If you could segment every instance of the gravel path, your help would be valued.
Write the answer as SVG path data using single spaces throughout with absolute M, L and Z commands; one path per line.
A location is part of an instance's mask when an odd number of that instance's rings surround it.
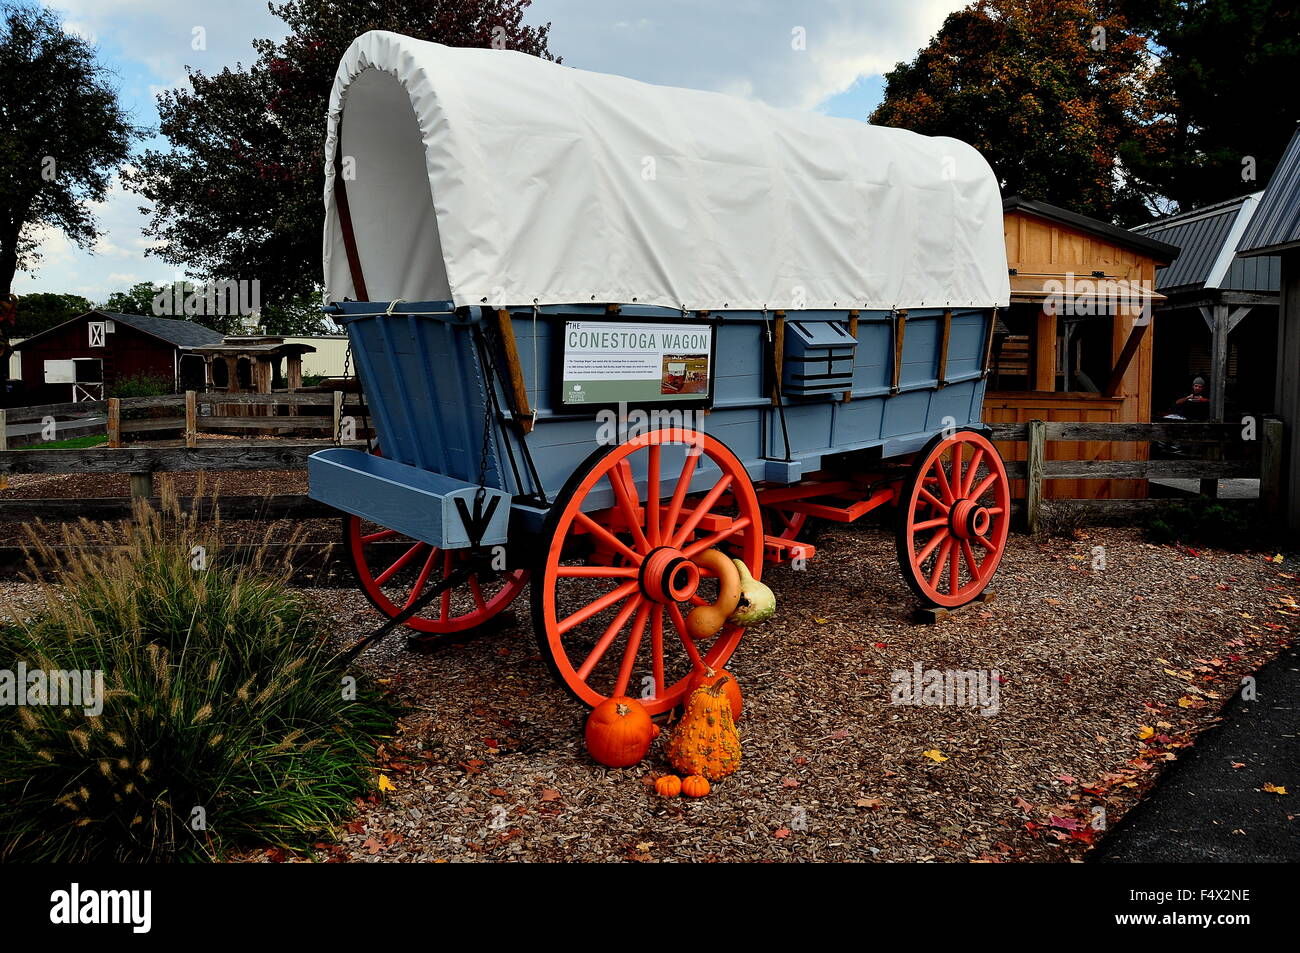
M 664 768 L 662 738 L 642 765 L 621 771 L 602 768 L 587 757 L 580 737 L 584 712 L 550 681 L 527 625 L 526 595 L 503 625 L 487 637 L 425 653 L 411 651 L 394 636 L 362 660 L 414 708 L 379 755 L 379 769 L 394 787 L 363 802 L 337 845 L 319 850 L 320 860 L 819 860 L 944 861 L 1077 860 L 1124 814 L 1198 732 L 1211 725 L 1240 678 L 1280 651 L 1300 625 L 1294 561 L 1279 566 L 1266 557 L 1153 546 L 1132 530 L 1095 530 L 1076 542 L 1015 538 L 995 584 L 997 598 L 934 627 L 911 623 L 914 602 L 897 573 L 892 537 L 880 527 L 833 528 L 818 540 L 818 556 L 802 574 L 783 566 L 765 577 L 780 599 L 776 620 L 747 634 L 731 667 L 745 693 L 743 768 L 700 801 L 658 799 L 648 785 Z M 920 668 L 998 671 L 997 713 L 966 707 L 891 705 L 891 672 Z M 358 594 L 345 590 L 310 590 L 348 640 L 374 627 L 377 618 Z M 282 859 L 280 852 L 257 853 L 245 859 Z

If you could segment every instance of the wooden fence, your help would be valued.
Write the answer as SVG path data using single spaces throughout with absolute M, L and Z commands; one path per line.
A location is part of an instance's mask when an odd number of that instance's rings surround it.
M 1187 478 L 1205 480 L 1255 476 L 1261 480 L 1260 501 L 1266 513 L 1275 511 L 1281 497 L 1283 426 L 1280 420 L 1264 418 L 1253 440 L 1245 440 L 1240 424 L 1163 423 L 1159 424 L 1042 422 L 993 425 L 993 440 L 1028 442 L 1027 460 L 1007 462 L 1008 477 L 1026 480 L 1027 492 L 1023 507 L 1029 528 L 1036 529 L 1042 511 L 1044 480 L 1090 478 Z M 0 450 L 0 479 L 12 474 L 131 473 L 132 497 L 153 497 L 153 474 L 170 472 L 304 469 L 308 455 L 334 443 L 333 439 L 303 441 L 223 441 L 214 446 L 139 446 L 69 450 Z M 1045 443 L 1057 440 L 1082 441 L 1163 441 L 1204 447 L 1204 459 L 1102 460 L 1046 460 Z M 129 514 L 130 504 L 126 499 L 45 500 L 35 499 L 4 499 L 0 501 L 0 521 L 44 519 L 115 519 Z M 332 515 L 333 511 L 303 495 L 225 497 L 221 499 L 222 518 L 309 518 Z M 1051 504 L 1093 509 L 1104 516 L 1133 518 L 1167 504 L 1168 500 L 1052 500 Z M 341 394 L 327 395 L 272 395 L 300 397 L 300 405 L 319 404 L 322 397 L 334 408 L 329 427 L 336 434 L 338 417 L 344 407 Z M 168 406 L 162 398 L 144 398 L 121 406 Z M 27 408 L 17 414 L 19 420 L 41 419 L 40 408 Z M 221 395 L 202 395 L 213 403 L 234 402 Z M 248 418 L 249 426 L 262 426 L 267 418 Z M 202 500 L 186 505 L 208 506 Z M 364 446 L 358 439 L 346 445 Z

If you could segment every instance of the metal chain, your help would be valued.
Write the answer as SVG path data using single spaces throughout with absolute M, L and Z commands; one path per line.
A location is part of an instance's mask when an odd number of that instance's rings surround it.
M 342 379 L 345 388 L 350 375 L 351 353 L 350 340 L 345 351 L 345 356 Z M 335 445 L 342 445 L 342 436 L 344 413 L 343 415 L 341 406 L 339 415 L 338 426 L 335 435 Z M 346 401 L 346 389 L 343 389 L 344 399 Z

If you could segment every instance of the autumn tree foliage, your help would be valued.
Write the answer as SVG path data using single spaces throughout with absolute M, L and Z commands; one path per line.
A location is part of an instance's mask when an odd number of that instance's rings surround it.
M 1119 158 L 1122 149 L 1159 148 L 1165 130 L 1151 110 L 1145 91 L 1153 67 L 1143 38 L 1110 3 L 1099 0 L 978 0 L 949 16 L 933 39 L 911 62 L 898 64 L 888 75 L 883 101 L 870 118 L 874 123 L 907 128 L 924 134 L 953 136 L 975 146 L 990 163 L 1006 195 L 1019 194 L 1107 220 L 1149 217 L 1144 195 L 1126 180 Z
M 355 37 L 378 28 L 454 46 L 499 47 L 553 59 L 548 48 L 549 24 L 533 28 L 522 21 L 531 0 L 290 0 L 271 6 L 290 31 L 282 41 L 255 40 L 256 62 L 208 75 L 189 69 L 190 85 L 158 95 L 161 129 L 171 149 L 146 151 L 129 183 L 150 202 L 148 234 L 163 241 L 154 253 L 200 279 L 260 280 L 265 323 L 270 331 L 304 331 L 315 319 L 323 223 L 324 141 L 329 96 L 339 60 Z
M 1265 187 L 1300 119 L 1300 99 L 1293 93 L 1300 80 L 1300 7 L 1292 0 L 1123 0 L 1122 9 L 1132 26 L 1148 35 L 1156 66 L 1147 91 L 1149 107 L 1159 134 L 1160 148 L 1144 148 L 1140 141 L 1123 150 L 1122 159 L 1133 185 L 1149 194 L 1166 196 L 1179 209 L 1197 207 Z

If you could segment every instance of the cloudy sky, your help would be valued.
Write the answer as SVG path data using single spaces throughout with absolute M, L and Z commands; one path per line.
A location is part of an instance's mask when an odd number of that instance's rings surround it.
M 797 5 L 777 0 L 534 0 L 528 21 L 552 24 L 550 48 L 572 67 L 619 74 L 654 83 L 720 91 L 781 106 L 864 120 L 880 99 L 884 73 L 900 60 L 908 59 L 934 34 L 948 13 L 964 4 L 958 0 L 811 0 Z M 121 98 L 137 124 L 157 128 L 155 96 L 161 90 L 184 83 L 187 64 L 208 73 L 253 60 L 252 38 L 283 36 L 283 24 L 268 12 L 266 0 L 47 0 L 66 20 L 66 28 L 94 40 L 101 58 L 117 76 Z M 93 251 L 78 249 L 56 232 L 42 235 L 43 259 L 33 273 L 16 276 L 15 292 L 52 291 L 81 294 L 97 302 L 139 281 L 161 282 L 180 277 L 171 266 L 145 254 L 151 242 L 142 233 L 141 199 L 117 186 L 96 210 L 104 235 Z M 206 49 L 194 49 L 195 27 L 202 27 Z

